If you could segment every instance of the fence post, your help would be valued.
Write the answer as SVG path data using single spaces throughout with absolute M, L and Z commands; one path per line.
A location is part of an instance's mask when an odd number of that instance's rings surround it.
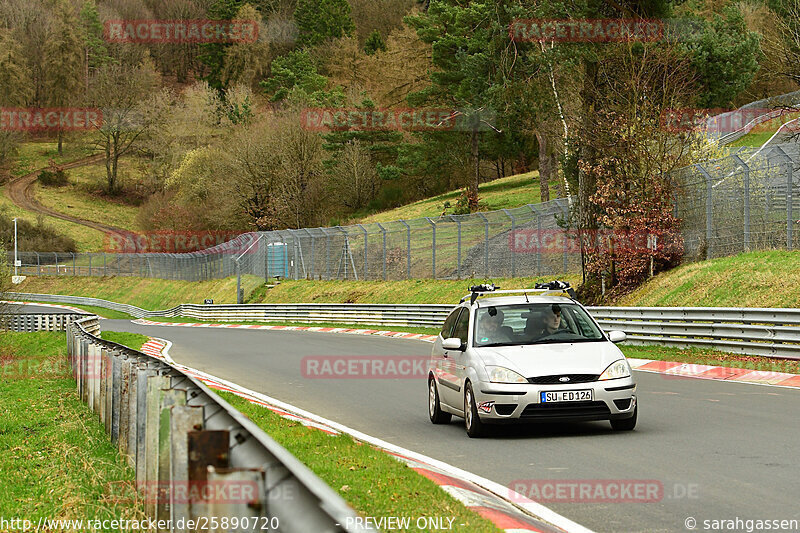
M 106 254 L 107 253 L 103 252 L 103 275 L 104 277 L 108 275 L 107 273 L 106 266 Z
M 713 244 L 712 246 L 713 220 L 713 190 L 712 177 L 699 163 L 694 166 L 699 170 L 706 180 L 706 259 L 710 259 L 712 256 Z
M 479 212 L 479 216 L 483 219 L 484 223 L 484 276 L 487 277 L 489 276 L 489 223 L 487 218 L 484 214 Z
M 306 270 L 306 276 L 313 279 L 313 274 L 315 254 L 315 239 L 308 228 L 304 228 L 304 230 L 307 234 L 310 239 L 311 243 L 310 268 Z
M 41 273 L 40 256 L 38 252 L 33 252 L 36 253 L 37 259 L 37 276 L 41 276 L 42 275 Z
M 55 257 L 55 263 L 56 275 L 59 276 L 60 274 L 59 267 L 58 256 L 57 252 L 53 252 Z
M 382 275 L 383 281 L 387 279 L 386 269 L 387 265 L 386 249 L 387 233 L 385 228 L 379 223 L 376 223 L 382 232 L 382 240 L 383 238 L 382 247 L 383 248 L 382 255 Z
M 364 237 L 364 250 L 363 254 L 364 270 L 363 279 L 366 280 L 368 279 L 368 232 L 361 223 L 356 225 L 362 230 Z
M 731 157 L 735 159 L 744 170 L 743 179 L 744 190 L 743 193 L 744 215 L 744 252 L 750 251 L 750 167 L 735 154 Z
M 461 280 L 461 246 L 462 242 L 461 235 L 461 220 L 459 215 L 450 215 L 450 219 L 456 221 L 457 225 L 457 279 Z M 458 216 L 459 218 L 454 218 L 454 216 Z
M 320 229 L 325 237 L 325 259 L 326 267 L 325 265 L 326 273 L 326 279 L 330 280 L 330 236 L 324 228 L 320 228 Z
M 73 276 L 76 276 L 76 263 L 75 254 L 71 252 L 73 265 Z
M 436 226 L 435 222 L 430 219 L 430 217 L 424 217 L 432 227 L 432 279 L 436 279 Z
M 516 273 L 516 262 L 515 237 L 516 225 L 515 216 L 511 214 L 509 210 L 504 208 L 503 211 L 510 219 L 511 223 L 510 246 L 509 247 L 511 251 L 511 277 L 514 278 Z
M 236 273 L 237 281 L 237 287 L 236 291 L 237 299 L 237 304 L 242 304 L 241 281 L 241 274 L 239 262 L 239 258 L 232 258 L 234 262 L 234 268 Z
M 407 279 L 410 279 L 411 261 L 411 232 L 410 227 L 403 219 L 398 220 L 406 227 L 407 237 Z

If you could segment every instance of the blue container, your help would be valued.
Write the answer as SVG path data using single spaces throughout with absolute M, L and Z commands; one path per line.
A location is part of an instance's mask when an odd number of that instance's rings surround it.
M 289 274 L 288 245 L 285 243 L 279 242 L 267 243 L 267 277 L 277 277 L 288 278 Z

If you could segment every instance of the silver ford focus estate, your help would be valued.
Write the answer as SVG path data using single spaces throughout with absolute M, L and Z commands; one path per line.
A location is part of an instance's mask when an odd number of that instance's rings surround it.
M 468 436 L 475 437 L 485 435 L 490 424 L 513 422 L 609 420 L 615 430 L 633 430 L 637 420 L 636 386 L 628 362 L 615 343 L 625 341 L 625 333 L 618 331 L 605 332 L 574 297 L 574 293 L 564 281 L 538 285 L 535 289 L 497 291 L 493 285 L 477 285 L 448 316 L 434 344 L 428 374 L 429 416 L 433 424 L 449 423 L 452 415 L 464 417 Z

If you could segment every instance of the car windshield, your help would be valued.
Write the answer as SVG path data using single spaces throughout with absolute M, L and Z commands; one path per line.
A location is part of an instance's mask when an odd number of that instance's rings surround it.
M 477 347 L 515 345 L 521 345 L 602 341 L 606 338 L 580 305 L 553 303 L 538 303 L 517 305 L 491 306 L 478 309 L 476 313 L 473 345 Z

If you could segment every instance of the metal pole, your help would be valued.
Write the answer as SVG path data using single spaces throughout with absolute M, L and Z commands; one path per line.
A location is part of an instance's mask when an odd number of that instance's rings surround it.
M 744 214 L 744 252 L 750 251 L 750 169 L 746 163 L 739 158 L 739 156 L 734 154 L 732 157 L 740 164 L 744 171 L 743 180 L 744 190 L 743 194 Z
M 410 226 L 402 219 L 398 220 L 406 227 L 407 233 L 407 279 L 410 279 L 411 261 L 411 233 Z
M 428 217 L 424 217 L 432 227 L 432 279 L 436 279 L 436 224 Z
M 368 279 L 368 233 L 362 224 L 356 224 L 362 231 L 364 235 L 364 251 L 363 255 L 364 269 L 363 279 L 366 280 Z
M 710 175 L 699 163 L 694 166 L 702 173 L 706 180 L 706 259 L 711 259 L 713 246 L 711 240 L 712 240 L 713 220 L 713 201 L 712 197 L 713 191 L 712 177 Z
M 14 275 L 17 276 L 18 274 L 18 255 L 17 248 L 18 250 L 17 243 L 17 218 L 13 218 L 14 224 Z
M 386 235 L 387 233 L 385 228 L 379 223 L 377 223 L 378 227 L 382 230 L 383 244 L 383 250 L 382 257 L 383 261 L 382 274 L 383 280 L 387 280 L 386 273 L 386 266 L 387 268 L 386 259 L 386 239 L 387 241 Z
M 41 276 L 41 269 L 40 260 L 40 256 L 38 252 L 33 252 L 36 253 L 37 259 L 37 276 Z
M 461 279 L 461 222 L 460 218 L 456 219 L 457 227 L 457 279 Z M 453 215 L 450 216 L 451 220 L 453 219 Z
M 310 263 L 310 267 L 307 273 L 308 277 L 309 275 L 312 280 L 313 278 L 314 260 L 315 244 L 315 240 L 309 229 L 305 228 L 304 229 L 311 241 L 311 250 Z
M 787 173 L 787 196 L 786 200 L 787 204 L 787 247 L 789 251 L 793 250 L 793 170 L 791 161 L 786 161 Z
M 237 304 L 242 304 L 241 291 L 241 276 L 238 258 L 233 258 L 237 279 L 237 287 L 236 292 L 237 300 Z
M 511 220 L 511 241 L 512 245 L 510 246 L 511 252 L 511 277 L 514 278 L 516 273 L 516 256 L 515 243 L 516 245 L 515 236 L 516 225 L 515 222 L 515 216 L 510 213 L 508 209 L 503 209 L 503 211 Z
M 489 277 L 489 223 L 487 218 L 484 214 L 479 212 L 478 214 L 484 221 L 485 227 L 484 244 L 484 273 L 485 277 Z

